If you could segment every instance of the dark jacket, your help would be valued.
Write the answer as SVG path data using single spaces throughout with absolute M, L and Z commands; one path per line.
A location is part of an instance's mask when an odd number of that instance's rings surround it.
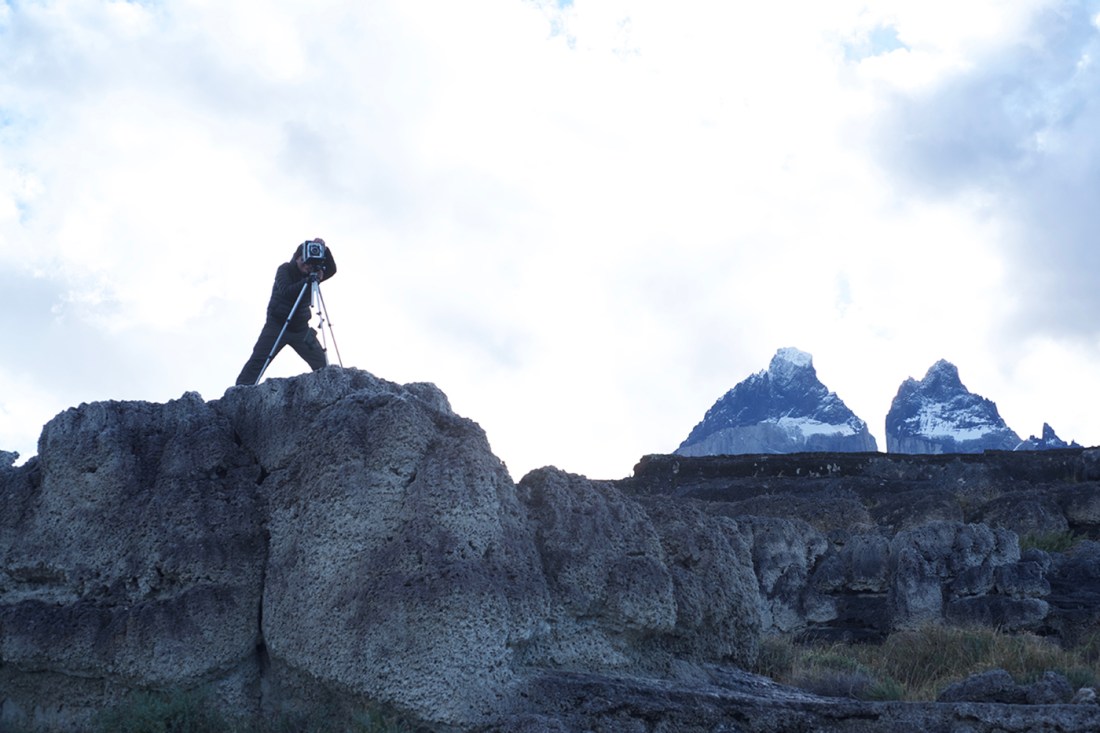
M 298 306 L 289 322 L 288 329 L 297 331 L 308 327 L 310 316 L 310 288 L 306 287 L 303 295 L 303 287 L 307 286 L 309 276 L 299 270 L 296 260 L 301 250 L 300 245 L 289 262 L 278 266 L 267 310 L 267 319 L 280 322 L 285 321 L 298 300 Z M 326 247 L 325 268 L 321 281 L 327 280 L 336 274 L 337 268 L 331 248 Z

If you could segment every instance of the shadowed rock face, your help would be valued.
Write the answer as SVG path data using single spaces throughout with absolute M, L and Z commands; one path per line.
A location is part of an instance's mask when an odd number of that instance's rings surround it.
M 1100 622 L 1100 572 L 1089 571 L 1099 543 L 1084 540 L 1066 554 L 1020 549 L 1019 538 L 1070 532 L 1079 539 L 1100 537 L 1100 450 L 1068 450 L 927 456 L 847 453 L 709 457 L 647 456 L 635 467 L 634 476 L 616 483 L 625 494 L 643 499 L 658 496 L 705 502 L 708 513 L 731 517 L 743 528 L 771 519 L 775 524 L 767 551 L 752 554 L 761 590 L 764 632 L 791 632 L 828 639 L 865 640 L 930 622 L 989 625 L 1009 630 L 1028 630 L 1074 640 Z
M 0 467 L 0 716 L 64 729 L 135 688 L 210 685 L 231 709 L 261 711 L 286 701 L 383 701 L 438 723 L 466 725 L 492 718 L 520 703 L 516 695 L 531 668 L 546 667 L 663 674 L 685 662 L 751 663 L 760 636 L 754 575 L 735 523 L 676 504 L 645 507 L 610 486 L 549 468 L 532 474 L 518 489 L 476 423 L 453 414 L 444 395 L 431 385 L 393 385 L 360 371 L 331 368 L 302 377 L 231 389 L 220 400 L 205 402 L 195 393 L 163 405 L 113 402 L 86 405 L 61 413 L 43 429 L 39 456 L 21 468 Z
M 103 402 L 66 411 L 44 428 L 38 459 L 4 473 L 0 590 L 0 678 L 27 695 L 6 698 L 7 709 L 28 712 L 47 706 L 31 675 L 37 672 L 108 681 L 109 689 L 213 683 L 226 700 L 245 709 L 285 696 L 310 698 L 302 678 L 450 720 L 476 720 L 497 708 L 513 681 L 512 650 L 534 634 L 549 602 L 531 532 L 509 476 L 474 423 L 452 414 L 442 393 L 426 384 L 397 387 L 360 372 L 330 369 L 307 377 L 230 390 L 220 401 L 205 403 L 193 393 L 166 405 Z
M 1023 556 L 1008 530 L 929 517 L 828 483 L 839 476 L 848 488 L 944 472 L 969 488 L 920 511 L 939 512 L 949 499 L 973 513 L 996 482 L 940 464 L 872 464 L 857 454 L 761 471 L 722 464 L 715 484 L 708 459 L 649 458 L 629 481 L 599 482 L 545 467 L 514 483 L 475 423 L 452 413 L 445 396 L 431 384 L 394 385 L 360 371 L 331 367 L 301 377 L 234 389 L 208 403 L 193 393 L 166 404 L 104 402 L 66 410 L 44 428 L 37 457 L 22 467 L 0 464 L 0 731 L 9 723 L 68 731 L 133 690 L 209 687 L 226 710 L 259 715 L 302 703 L 354 708 L 378 701 L 396 706 L 440 730 L 666 730 L 690 731 L 873 730 L 867 720 L 945 731 L 962 719 L 975 731 L 1014 729 L 1012 711 L 945 706 L 907 707 L 828 701 L 735 670 L 754 661 L 761 634 L 826 626 L 839 618 L 919 618 L 965 612 L 990 596 L 1062 607 L 1066 630 L 1089 622 L 1071 615 L 1083 588 L 1095 586 L 1096 547 L 1088 543 L 1074 556 Z M 1079 485 L 1043 505 L 1075 529 L 1100 520 L 1088 477 L 1099 472 L 1079 454 Z M 1100 730 L 1100 712 L 1078 708 L 1039 715 L 1052 731 Z M 1012 453 L 1037 476 L 1060 470 L 1054 453 L 1040 466 Z M 790 489 L 792 515 L 780 513 L 777 488 Z M 972 611 L 993 618 L 1008 612 L 994 602 Z M 775 473 L 803 475 L 801 495 Z M 809 492 L 821 490 L 825 510 L 817 510 Z M 851 602 L 852 590 L 872 604 Z

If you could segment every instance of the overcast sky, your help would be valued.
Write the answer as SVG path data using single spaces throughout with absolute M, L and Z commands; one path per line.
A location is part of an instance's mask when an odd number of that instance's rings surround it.
M 0 312 L 0 449 L 32 456 L 43 424 L 67 407 L 98 400 L 169 401 L 191 390 L 217 400 L 233 382 L 259 333 L 274 271 L 302 240 L 321 235 L 332 247 L 341 272 L 322 289 L 344 363 L 399 383 L 430 380 L 448 394 L 455 411 L 479 423 L 515 478 L 546 464 L 599 479 L 627 477 L 640 456 L 673 451 L 718 398 L 789 345 L 811 353 L 820 379 L 866 421 L 884 451 L 884 418 L 902 381 L 947 358 L 970 390 L 995 401 L 1010 427 L 1026 438 L 1048 421 L 1063 439 L 1100 445 L 1100 82 L 1100 1 L 1000 0 L 816 0 L 755 3 L 629 0 L 321 0 L 121 2 L 0 2 L 0 252 L 7 302 Z M 267 373 L 273 378 L 303 373 L 306 364 L 287 349 Z

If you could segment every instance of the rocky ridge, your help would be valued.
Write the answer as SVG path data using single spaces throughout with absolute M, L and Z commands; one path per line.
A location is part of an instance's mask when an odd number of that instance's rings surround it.
M 865 703 L 816 697 L 740 671 L 753 661 L 762 635 L 778 630 L 855 635 L 959 613 L 1016 612 L 1021 626 L 1065 634 L 1091 623 L 1079 601 L 1096 586 L 1097 544 L 1065 558 L 1020 553 L 1016 522 L 1023 514 L 997 502 L 1032 502 L 1036 527 L 1059 523 L 1095 537 L 1100 456 L 1085 450 L 985 457 L 907 457 L 847 453 L 726 459 L 647 456 L 628 480 L 595 481 L 549 467 L 514 482 L 475 422 L 454 414 L 442 392 L 428 384 L 395 385 L 358 370 L 330 367 L 301 377 L 235 389 L 208 403 L 193 392 L 166 404 L 104 402 L 67 410 L 44 427 L 37 457 L 21 467 L 0 461 L 0 727 L 30 724 L 57 731 L 76 730 L 96 711 L 135 690 L 205 687 L 228 709 L 263 716 L 296 705 L 321 703 L 351 708 L 380 701 L 395 706 L 440 731 L 853 731 L 926 729 L 1090 731 L 1100 728 L 1100 706 Z M 862 593 L 882 612 L 879 625 L 852 599 Z

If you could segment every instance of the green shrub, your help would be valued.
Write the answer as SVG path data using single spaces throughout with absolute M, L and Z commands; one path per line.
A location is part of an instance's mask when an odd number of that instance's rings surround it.
M 1080 542 L 1087 538 L 1083 535 L 1079 535 L 1070 530 L 1035 533 L 1028 533 L 1018 538 L 1021 551 L 1028 549 L 1038 549 L 1048 552 L 1063 553 L 1067 552 Z

